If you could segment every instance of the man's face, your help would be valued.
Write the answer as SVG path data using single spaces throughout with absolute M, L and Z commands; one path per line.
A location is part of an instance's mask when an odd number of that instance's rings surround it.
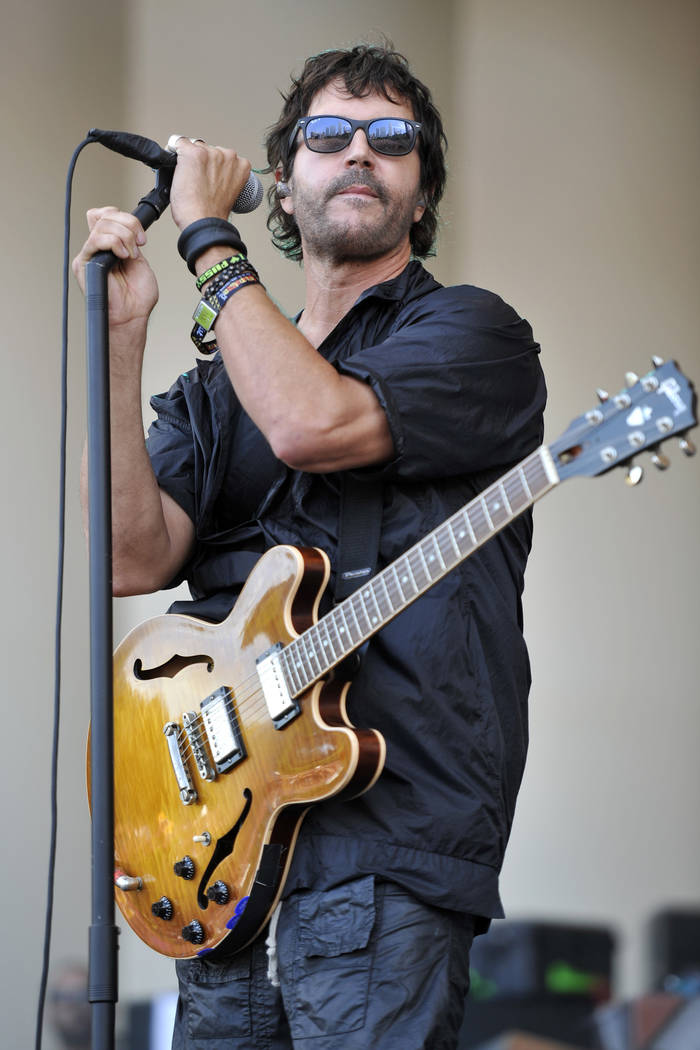
M 377 258 L 403 246 L 407 248 L 410 228 L 423 215 L 424 205 L 420 204 L 420 160 L 417 146 L 406 156 L 385 156 L 370 149 L 364 130 L 358 129 L 348 147 L 337 153 L 316 153 L 307 148 L 299 131 L 290 184 L 292 195 L 282 199 L 281 205 L 288 214 L 293 214 L 300 229 L 304 257 L 315 256 L 337 263 Z M 335 115 L 362 120 L 389 117 L 415 118 L 411 106 L 405 102 L 392 103 L 382 95 L 371 94 L 363 98 L 349 97 L 340 83 L 332 82 L 315 95 L 307 115 Z

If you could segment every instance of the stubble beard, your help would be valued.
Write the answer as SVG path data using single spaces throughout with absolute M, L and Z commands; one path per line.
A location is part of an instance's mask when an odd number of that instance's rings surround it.
M 321 196 L 314 196 L 297 185 L 295 189 L 294 214 L 302 236 L 304 254 L 335 264 L 357 261 L 370 261 L 387 254 L 404 241 L 412 228 L 419 191 L 391 198 L 387 191 L 371 174 L 362 172 L 347 172 L 335 179 Z M 348 197 L 346 207 L 351 208 L 355 214 L 346 220 L 329 214 L 329 203 L 343 190 L 354 185 L 367 185 L 376 197 Z M 370 209 L 374 209 L 374 215 L 369 216 Z

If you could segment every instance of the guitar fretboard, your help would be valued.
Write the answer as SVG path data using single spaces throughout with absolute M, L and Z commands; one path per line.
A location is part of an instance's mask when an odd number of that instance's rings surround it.
M 298 696 L 367 640 L 404 609 L 560 481 L 548 446 L 542 446 L 352 594 L 279 652 L 280 664 L 291 695 Z

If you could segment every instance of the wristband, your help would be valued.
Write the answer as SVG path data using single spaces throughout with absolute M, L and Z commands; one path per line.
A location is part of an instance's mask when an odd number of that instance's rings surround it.
M 202 287 L 212 278 L 242 261 L 245 261 L 245 256 L 241 254 L 233 254 L 230 258 L 215 264 L 203 273 L 197 278 L 196 285 L 197 290 L 201 291 Z
M 191 338 L 198 350 L 206 354 L 214 353 L 218 348 L 215 340 L 205 341 L 205 337 L 212 329 L 222 308 L 235 292 L 248 284 L 260 284 L 259 278 L 253 267 L 249 266 L 246 271 L 228 279 L 216 293 L 206 293 L 197 306 L 193 314 L 194 325 L 191 332 Z
M 195 265 L 198 258 L 211 247 L 225 245 L 245 255 L 247 250 L 241 239 L 238 230 L 230 223 L 217 217 L 208 217 L 197 221 L 186 227 L 181 233 L 177 243 L 178 250 L 181 256 L 186 262 L 191 273 L 196 274 Z
M 240 261 L 233 264 L 214 276 L 209 282 L 206 289 L 201 294 L 211 300 L 232 278 L 244 274 L 251 273 L 258 277 L 256 270 L 246 257 L 242 257 Z

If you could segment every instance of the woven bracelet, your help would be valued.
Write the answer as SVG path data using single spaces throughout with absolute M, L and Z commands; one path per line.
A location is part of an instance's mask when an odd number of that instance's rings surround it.
M 215 300 L 217 293 L 232 279 L 242 274 L 252 273 L 259 280 L 257 272 L 253 266 L 247 258 L 242 257 L 241 261 L 235 263 L 218 273 L 209 281 L 205 290 L 200 293 L 210 300 Z
M 241 254 L 234 254 L 229 258 L 215 264 L 203 273 L 197 278 L 196 285 L 197 290 L 201 291 L 202 287 L 210 280 L 217 275 L 229 269 L 242 261 L 246 261 L 246 257 Z
M 186 262 L 191 273 L 196 274 L 195 264 L 198 258 L 211 247 L 218 246 L 227 246 L 244 255 L 247 250 L 241 239 L 238 230 L 230 223 L 217 217 L 209 217 L 197 221 L 189 225 L 181 232 L 177 245 L 179 253 Z

